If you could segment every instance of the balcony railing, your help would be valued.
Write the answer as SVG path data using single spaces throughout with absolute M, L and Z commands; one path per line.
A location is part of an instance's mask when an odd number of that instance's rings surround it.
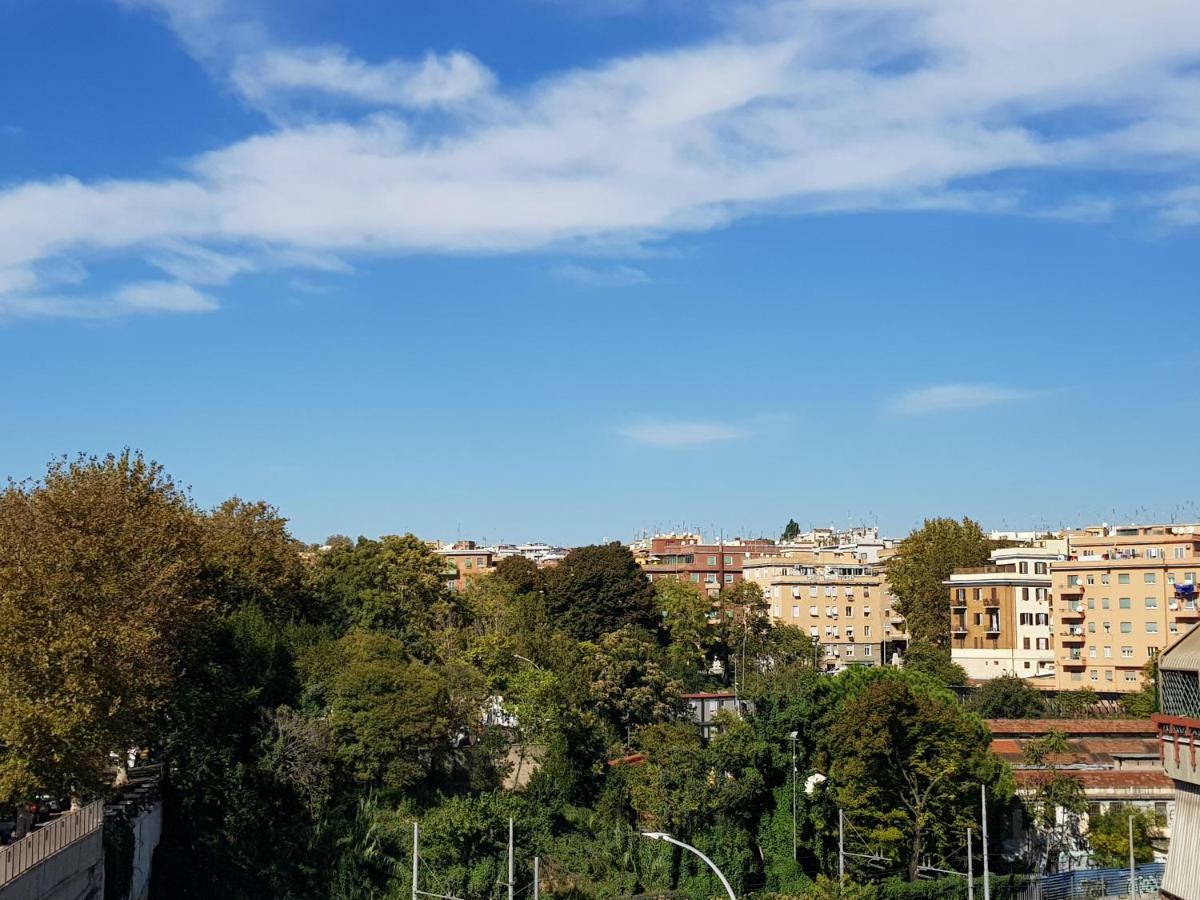
M 1085 634 L 1083 630 L 1079 628 L 1069 628 L 1058 631 L 1060 638 L 1065 642 L 1082 642 L 1085 638 Z
M 20 839 L 6 847 L 0 847 L 0 886 L 6 884 L 60 850 L 100 828 L 104 817 L 104 801 L 96 801 L 76 811 L 66 813 L 42 828 Z
M 1200 785 L 1200 764 L 1198 764 L 1197 750 L 1200 745 L 1200 719 L 1156 714 L 1152 718 L 1158 727 L 1160 746 L 1160 757 L 1167 775 L 1175 779 L 1195 785 Z
M 1082 605 L 1070 604 L 1058 610 L 1061 618 L 1082 618 L 1085 612 Z

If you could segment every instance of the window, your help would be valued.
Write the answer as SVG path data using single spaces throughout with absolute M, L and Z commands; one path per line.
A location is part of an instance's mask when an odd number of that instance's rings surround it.
M 694 572 L 690 574 L 690 578 L 691 582 L 695 583 L 699 583 L 699 573 Z M 778 596 L 778 586 L 775 586 L 775 595 Z
M 1069 575 L 1067 583 L 1071 587 L 1075 587 L 1080 585 L 1080 576 L 1076 575 Z
M 1156 573 L 1152 572 L 1144 573 L 1144 583 L 1149 584 L 1156 584 Z
M 1132 622 L 1120 622 L 1120 633 L 1132 633 Z
M 853 645 L 850 645 L 845 648 L 845 656 L 850 657 L 854 657 L 854 649 L 855 649 Z
M 1019 567 L 1018 571 L 1023 574 L 1027 574 L 1029 570 L 1028 566 L 1028 562 L 1023 561 L 1019 563 Z
M 1119 599 L 1119 608 L 1124 609 L 1131 609 L 1131 598 L 1124 597 Z
M 1090 597 L 1087 600 L 1087 609 L 1095 609 L 1095 599 Z
M 724 573 L 724 584 L 732 584 L 734 580 L 734 576 L 733 573 Z
M 1186 550 L 1185 546 L 1177 546 L 1173 548 L 1173 552 L 1174 558 L 1179 559 L 1185 558 Z
M 1019 625 L 1033 625 L 1033 614 L 1029 613 L 1020 613 L 1019 616 Z
M 716 573 L 706 573 L 705 578 L 705 583 L 710 584 L 716 584 L 717 582 Z
M 852 617 L 853 613 L 853 607 L 849 606 L 845 606 L 845 613 L 846 617 Z
M 1133 648 L 1130 646 L 1121 646 L 1121 654 L 1122 658 L 1133 658 Z
M 724 558 L 724 563 L 727 567 L 733 565 L 733 557 L 730 555 L 726 555 Z
M 866 624 L 863 628 L 864 636 L 869 638 L 871 635 L 871 626 Z
M 1089 658 L 1096 658 L 1097 654 L 1097 649 L 1094 645 L 1088 646 L 1088 654 Z
M 1103 649 L 1103 654 L 1104 658 L 1111 658 L 1112 656 L 1111 650 L 1112 650 L 1111 646 L 1105 646 Z
M 1105 669 L 1105 681 L 1113 681 L 1113 669 Z
M 955 591 L 955 600 L 961 603 L 965 603 L 966 599 L 966 588 L 956 588 Z
M 818 587 L 814 585 L 809 587 L 809 597 L 814 598 L 818 596 Z
M 863 654 L 868 657 L 872 656 L 872 645 L 866 645 L 863 649 Z
M 1022 601 L 1028 602 L 1030 598 L 1030 592 L 1028 587 L 1022 587 Z
M 810 607 L 810 616 L 818 616 L 818 607 L 814 605 Z
M 1037 613 L 1035 616 L 1035 624 L 1041 626 L 1048 626 L 1050 623 L 1048 613 Z
M 1077 672 L 1072 672 L 1071 677 L 1071 681 L 1082 681 L 1082 673 L 1075 671 Z
M 1101 585 L 1107 585 L 1111 582 L 1109 580 L 1110 576 L 1106 573 L 1102 573 L 1101 578 Z
M 1157 597 L 1146 597 L 1145 600 L 1145 608 L 1150 609 L 1157 609 Z
M 871 615 L 871 607 L 863 607 L 863 617 L 868 619 Z
M 473 568 L 473 558 L 465 558 L 465 568 L 469 569 Z
M 1158 622 L 1146 622 L 1146 633 L 1158 633 Z
M 712 566 L 717 565 L 717 556 L 707 556 L 707 565 Z
M 799 606 L 792 606 L 792 618 L 799 618 Z
M 978 626 L 982 624 L 982 614 L 977 612 L 973 614 L 973 624 Z
M 1130 583 L 1130 576 L 1128 573 L 1118 574 L 1118 584 L 1126 585 Z
M 1170 634 L 1178 634 L 1178 625 L 1176 621 L 1171 621 L 1168 626 L 1168 630 Z
M 1089 672 L 1089 676 L 1092 681 L 1098 681 L 1098 670 L 1092 668 Z
M 1095 633 L 1097 629 L 1096 628 L 1096 622 L 1088 622 L 1088 629 L 1089 633 Z
M 1159 653 L 1159 648 L 1155 646 L 1148 646 L 1147 649 L 1147 658 L 1153 658 Z
M 1023 650 L 1031 650 L 1031 640 L 1028 636 L 1023 639 Z
M 814 639 L 819 637 L 819 626 L 814 625 L 810 627 L 810 636 Z
M 1133 671 L 1124 671 L 1124 680 L 1130 683 L 1134 683 L 1138 681 L 1137 673 Z
M 1092 574 L 1088 574 L 1086 579 L 1087 585 L 1095 585 L 1095 576 Z
M 1048 574 L 1048 567 L 1046 563 L 1042 562 L 1037 562 L 1039 563 L 1035 563 L 1035 574 Z
M 1102 609 L 1110 609 L 1110 603 L 1109 598 L 1102 598 Z
M 1036 639 L 1036 648 L 1039 650 L 1050 650 L 1049 642 L 1049 638 L 1041 637 Z
M 974 600 L 978 601 L 982 599 L 982 593 L 980 588 L 973 589 Z

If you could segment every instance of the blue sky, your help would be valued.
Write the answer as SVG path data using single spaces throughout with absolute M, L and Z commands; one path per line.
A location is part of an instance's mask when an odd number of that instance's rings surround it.
M 35 476 L 54 454 L 139 447 L 162 462 L 207 506 L 233 494 L 275 502 L 303 539 L 412 530 L 427 537 L 583 542 L 684 525 L 733 534 L 777 533 L 790 515 L 807 525 L 872 521 L 900 534 L 928 515 L 972 515 L 990 527 L 1022 528 L 1129 518 L 1200 518 L 1190 461 L 1200 428 L 1192 362 L 1200 318 L 1200 9 L 1190 0 L 983 3 L 960 0 L 744 0 L 490 0 L 328 3 L 298 0 L 0 0 L 0 376 L 5 386 L 0 475 Z

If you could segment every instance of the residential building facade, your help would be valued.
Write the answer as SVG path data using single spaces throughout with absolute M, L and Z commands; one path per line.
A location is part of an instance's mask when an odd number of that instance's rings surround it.
M 1025 678 L 1054 678 L 1055 654 L 1052 637 L 1050 596 L 1052 583 L 1050 565 L 1062 557 L 1054 551 L 1035 547 L 1017 547 L 994 550 L 989 566 L 957 569 L 946 582 L 951 610 L 951 656 L 972 679 L 985 680 L 1007 675 Z
M 447 564 L 444 574 L 450 590 L 461 590 L 470 578 L 485 574 L 493 570 L 495 562 L 494 553 L 491 549 L 477 547 L 474 541 L 458 541 L 448 547 L 438 547 L 433 551 L 443 558 Z
M 1052 564 L 1057 688 L 1067 690 L 1088 687 L 1101 691 L 1123 692 L 1140 690 L 1143 680 L 1143 667 L 1171 642 L 1192 629 L 1200 619 L 1197 602 L 1176 591 L 1187 584 L 1196 585 L 1200 569 L 1200 532 L 1195 526 L 1150 525 L 1091 529 L 1071 535 L 1072 552 L 1068 559 Z
M 745 579 L 760 586 L 772 617 L 779 622 L 799 628 L 821 644 L 828 666 L 878 665 L 890 662 L 894 654 L 908 646 L 903 619 L 894 610 L 891 595 L 881 566 L 857 561 L 853 551 L 828 548 L 779 556 L 762 557 L 746 560 L 743 569 Z
M 700 587 L 713 597 L 724 588 L 734 586 L 742 580 L 745 560 L 776 551 L 775 541 L 736 539 L 705 544 L 699 535 L 657 535 L 648 541 L 648 545 L 635 549 L 635 554 L 651 581 L 669 578 L 690 582 Z

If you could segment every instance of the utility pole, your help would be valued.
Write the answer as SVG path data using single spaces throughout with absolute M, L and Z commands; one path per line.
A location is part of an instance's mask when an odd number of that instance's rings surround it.
M 792 828 L 793 860 L 798 861 L 797 834 L 797 747 L 796 742 L 798 738 L 798 731 L 792 731 L 789 736 L 791 741 L 792 748 Z
M 533 900 L 540 900 L 540 861 L 539 857 L 535 856 L 533 862 L 533 879 L 532 894 Z
M 839 884 L 844 884 L 845 873 L 844 858 L 845 860 L 844 845 L 844 821 L 843 810 L 839 807 L 839 819 L 838 864 L 839 880 Z
M 1129 849 L 1130 900 L 1136 900 L 1136 872 L 1133 833 L 1133 811 L 1131 807 L 1128 822 Z
M 419 854 L 418 856 L 419 833 L 419 824 L 414 819 L 413 826 L 412 874 L 412 888 L 411 892 L 412 900 L 418 900 Z
M 508 831 L 508 877 L 507 888 L 508 900 L 514 900 L 515 875 L 514 874 L 514 843 L 513 820 L 510 816 Z
M 982 811 L 982 849 L 984 888 L 984 900 L 990 900 L 990 881 L 989 868 L 988 845 L 986 785 L 981 785 Z
M 973 869 L 973 860 L 972 831 L 968 827 L 967 832 L 967 886 L 968 900 L 974 900 Z

